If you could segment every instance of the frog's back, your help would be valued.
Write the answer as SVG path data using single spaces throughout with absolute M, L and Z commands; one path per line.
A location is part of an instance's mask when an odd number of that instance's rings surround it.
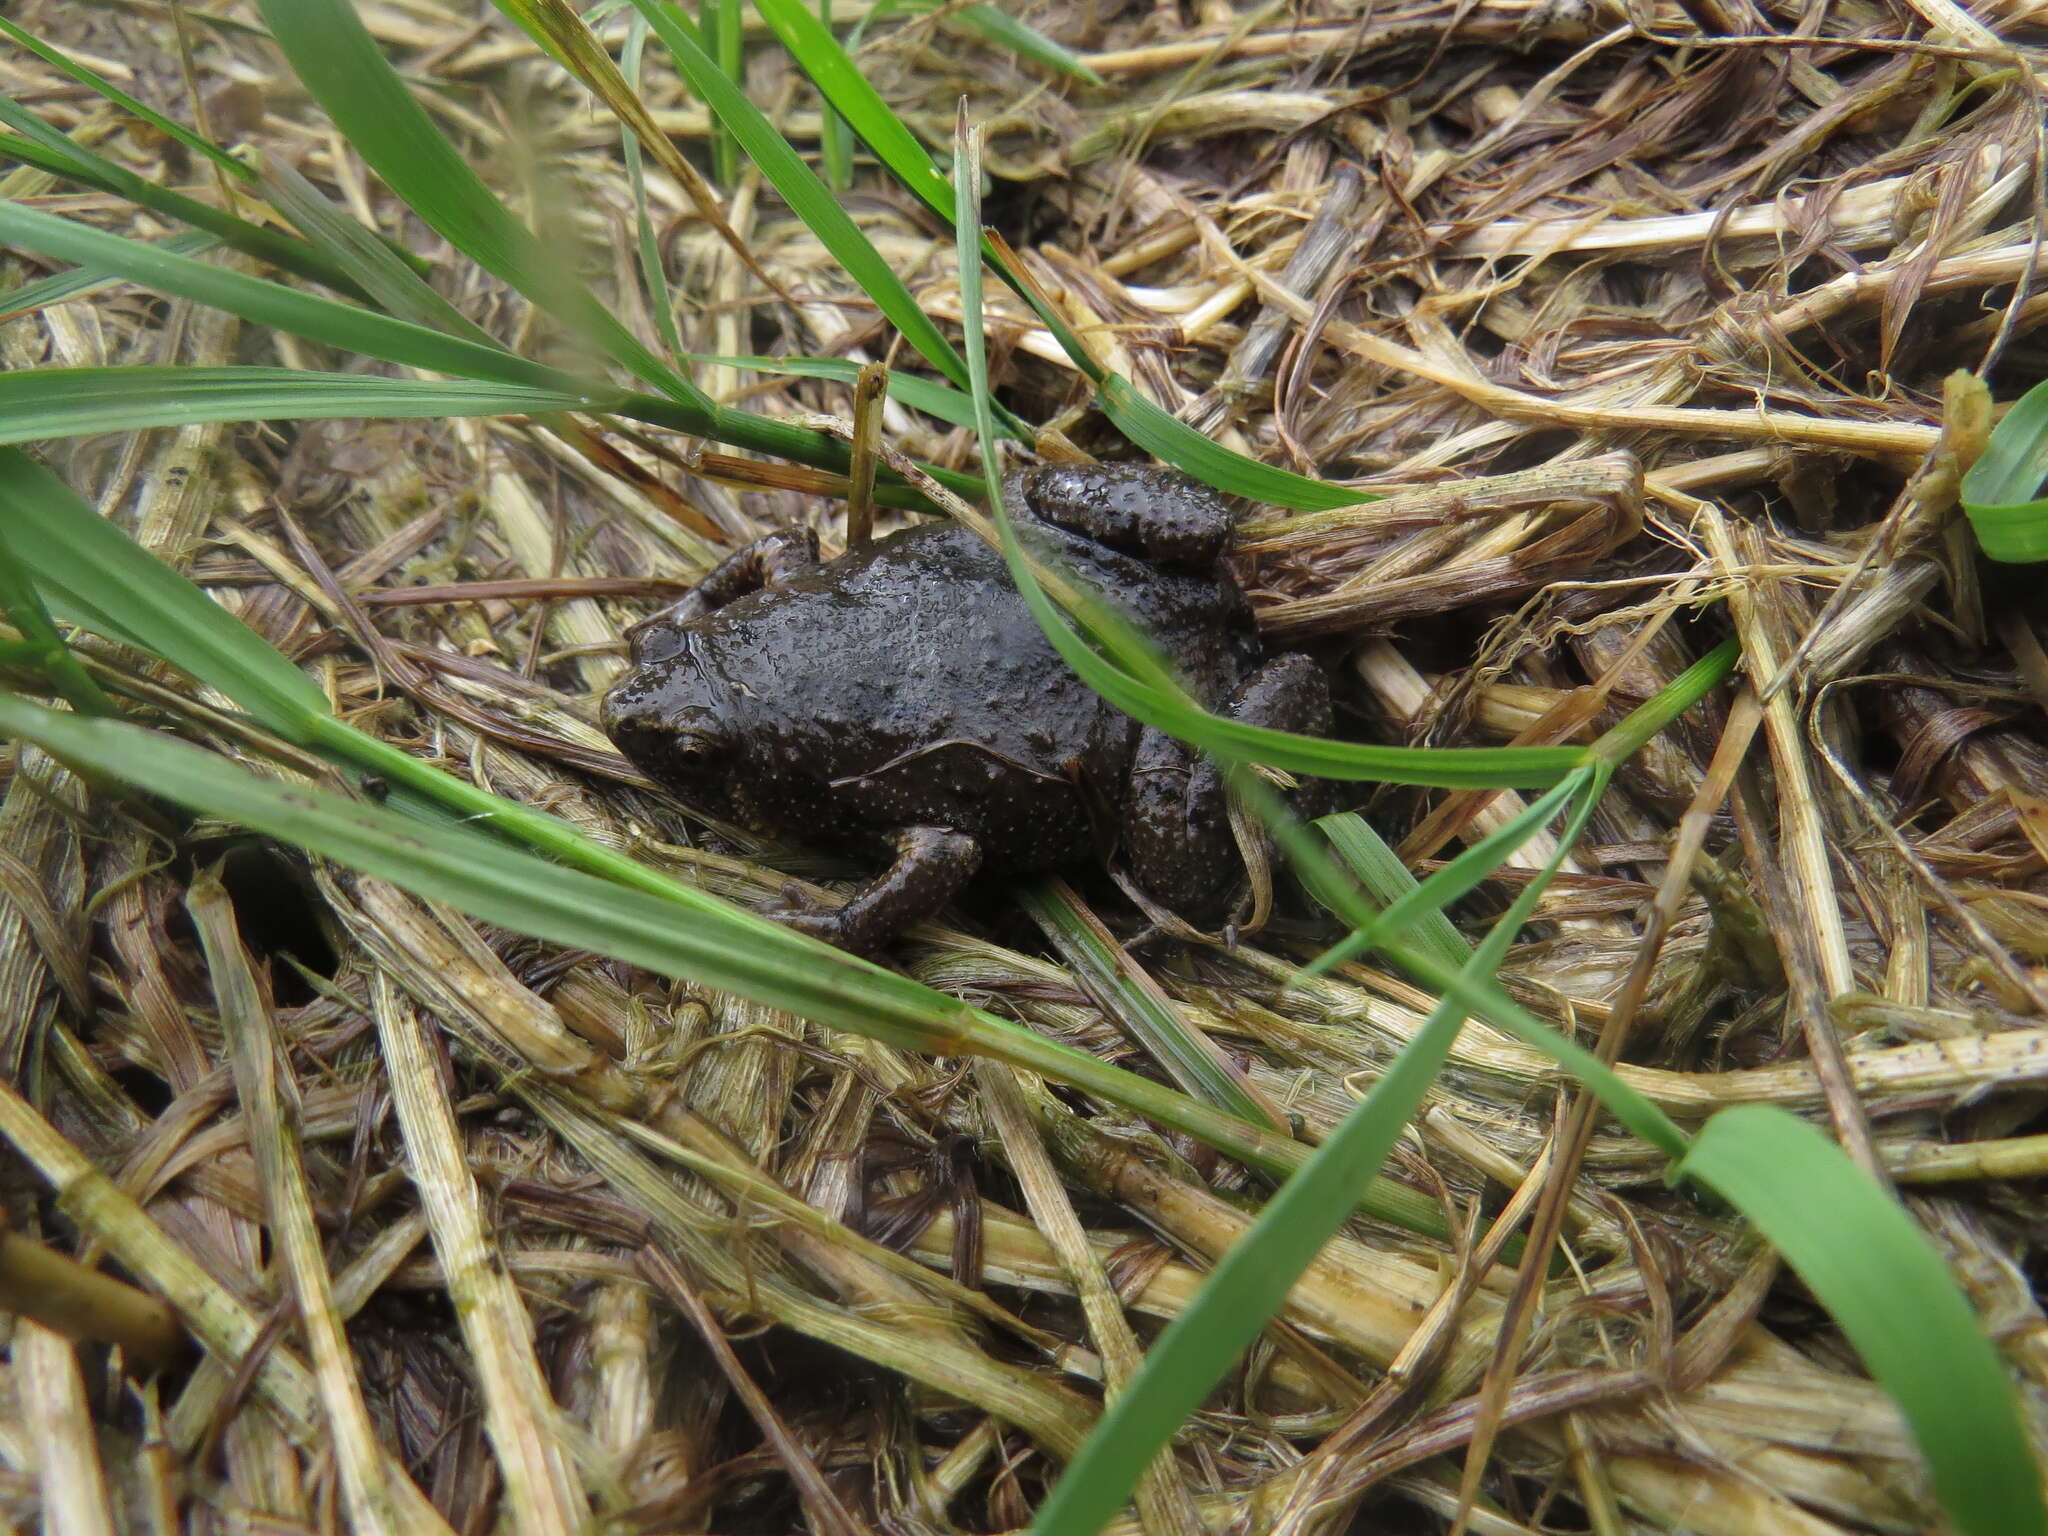
M 1096 852 L 1130 759 L 1136 724 L 1101 700 L 1059 659 L 1011 583 L 1000 555 L 965 528 L 936 523 L 907 530 L 723 608 L 704 621 L 709 656 L 747 701 L 749 795 L 764 817 L 801 834 L 847 840 L 909 824 L 945 825 L 976 836 L 989 866 L 1050 869 Z M 1165 571 L 1052 528 L 1045 552 L 1105 587 L 1189 669 L 1196 687 L 1215 698 L 1229 692 L 1257 655 L 1248 612 L 1233 586 L 1214 577 Z

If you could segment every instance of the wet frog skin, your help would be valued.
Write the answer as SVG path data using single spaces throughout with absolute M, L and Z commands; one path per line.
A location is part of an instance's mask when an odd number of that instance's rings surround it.
M 821 565 L 811 537 L 775 533 L 728 558 L 683 600 L 628 631 L 633 667 L 602 701 L 602 726 L 629 759 L 684 798 L 755 829 L 889 861 L 886 870 L 839 909 L 780 912 L 781 919 L 850 950 L 869 951 L 948 901 L 977 870 L 1027 874 L 1103 859 L 1118 849 L 1136 882 L 1160 903 L 1187 914 L 1210 911 L 1241 875 L 1220 775 L 1181 744 L 1119 712 L 1092 692 L 1055 653 L 1011 583 L 1001 556 L 966 528 L 936 522 L 903 530 Z M 1214 492 L 1171 471 L 1135 465 L 1051 465 L 1017 472 L 1006 485 L 1006 506 L 1036 552 L 1089 580 L 1159 641 L 1202 701 L 1250 723 L 1320 734 L 1331 724 L 1327 684 L 1314 663 L 1298 653 L 1263 659 L 1249 605 L 1220 560 L 1230 532 L 1230 513 Z

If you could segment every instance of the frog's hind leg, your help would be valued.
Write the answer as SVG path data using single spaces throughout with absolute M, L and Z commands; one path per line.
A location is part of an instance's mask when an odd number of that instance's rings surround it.
M 1197 912 L 1210 905 L 1242 871 L 1230 828 L 1225 780 L 1215 764 L 1166 734 L 1148 726 L 1141 731 L 1126 792 L 1123 826 L 1124 847 L 1133 875 L 1149 895 L 1180 912 Z M 1224 712 L 1242 723 L 1311 735 L 1327 734 L 1333 721 L 1327 680 L 1309 656 L 1290 652 L 1262 664 L 1241 686 Z M 1321 814 L 1326 792 L 1320 781 L 1309 780 L 1293 797 L 1301 814 Z
M 1005 506 L 1111 547 L 1156 562 L 1198 569 L 1211 568 L 1226 548 L 1234 519 L 1220 495 L 1208 486 L 1179 473 L 1150 465 L 1114 464 L 1047 464 L 1019 471 L 1005 484 Z
M 718 563 L 692 590 L 675 602 L 625 630 L 635 663 L 661 659 L 643 651 L 669 637 L 674 628 L 702 617 L 750 593 L 775 584 L 818 561 L 818 542 L 814 530 L 790 528 L 775 531 L 749 542 Z
M 784 923 L 856 954 L 872 953 L 908 923 L 930 915 L 949 901 L 978 869 L 982 855 L 976 838 L 953 829 L 913 825 L 890 834 L 896 853 L 890 868 L 834 910 L 801 910 L 774 914 Z

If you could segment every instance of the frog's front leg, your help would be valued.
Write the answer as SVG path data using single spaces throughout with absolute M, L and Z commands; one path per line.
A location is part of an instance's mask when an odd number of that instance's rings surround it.
M 1015 514 L 1028 515 L 1148 560 L 1200 569 L 1212 567 L 1226 549 L 1233 523 L 1229 509 L 1215 490 L 1176 471 L 1148 464 L 1062 464 L 1040 465 L 1015 472 L 1004 485 L 1005 505 Z
M 748 594 L 779 582 L 818 561 L 818 547 L 816 531 L 805 529 L 781 529 L 756 538 L 719 562 L 695 587 L 676 602 L 636 623 L 624 632 L 636 664 L 662 659 L 654 650 L 673 643 L 673 631 Z
M 968 834 L 941 827 L 911 826 L 890 834 L 895 853 L 891 867 L 836 909 L 793 911 L 775 914 L 782 922 L 858 955 L 874 952 L 909 923 L 932 914 L 950 900 L 976 871 L 983 857 L 977 840 Z
M 1149 895 L 1176 911 L 1197 912 L 1214 901 L 1242 871 L 1231 832 L 1224 778 L 1214 763 L 1165 733 L 1148 726 L 1141 731 L 1125 796 L 1122 824 L 1125 851 L 1134 877 Z M 1327 735 L 1333 721 L 1327 680 L 1309 656 L 1291 652 L 1266 662 L 1244 682 L 1225 710 L 1231 718 L 1252 725 L 1310 735 Z

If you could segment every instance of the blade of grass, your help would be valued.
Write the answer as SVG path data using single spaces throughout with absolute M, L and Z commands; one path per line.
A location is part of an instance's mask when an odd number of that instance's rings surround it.
M 2038 495 L 2048 474 L 2048 381 L 2029 389 L 1994 428 L 1984 452 L 1962 479 L 1960 495 L 1963 508 L 1987 557 L 2004 563 L 2025 563 L 2048 560 L 2048 499 Z
M 784 200 L 918 353 L 956 385 L 966 382 L 965 366 L 951 343 L 832 194 L 789 143 L 676 21 L 677 7 L 662 0 L 634 0 L 637 8 L 669 51 L 678 69 L 720 122 L 725 124 Z
M 980 239 L 982 254 L 1033 309 L 1079 368 L 1098 388 L 1098 403 L 1134 443 L 1216 487 L 1270 505 L 1302 510 L 1325 510 L 1371 500 L 1370 495 L 1306 478 L 1233 452 L 1190 429 L 1138 392 L 1130 382 L 1103 369 L 1053 306 L 996 244 Z M 953 193 L 921 144 L 868 83 L 838 43 L 799 0 L 756 0 L 756 8 L 818 88 L 905 187 L 951 223 L 956 217 Z
M 1353 811 L 1320 818 L 1314 825 L 1328 838 L 1338 854 L 1362 882 L 1364 889 L 1384 906 L 1389 906 L 1419 887 L 1413 875 L 1365 818 Z M 1419 916 L 1407 932 L 1408 942 L 1434 954 L 1443 963 L 1460 966 L 1469 955 L 1470 948 L 1440 906 Z
M 603 398 L 613 386 L 565 375 L 505 351 L 202 262 L 14 203 L 0 200 L 0 242 L 110 272 L 150 288 L 233 313 L 248 321 L 372 357 L 430 371 Z M 620 412 L 663 426 L 844 473 L 850 456 L 845 444 L 819 431 L 721 406 L 701 410 L 686 401 L 639 394 L 620 397 Z M 934 468 L 934 476 L 947 485 L 977 486 L 975 478 Z
M 120 285 L 122 278 L 91 267 L 73 267 L 39 280 L 27 283 L 0 295 L 0 321 L 16 318 L 57 304 L 92 296 Z M 215 236 L 199 231 L 185 231 L 152 243 L 178 255 L 197 258 L 220 246 L 222 242 Z
M 1062 880 L 1040 880 L 1021 886 L 1016 899 L 1051 941 L 1085 991 L 1128 1038 L 1186 1092 L 1241 1118 L 1285 1133 L 1286 1123 L 1207 1036 L 1190 1027 L 1155 981 L 1132 961 L 1107 930 L 1078 900 Z
M 1090 66 L 1068 48 L 991 4 L 972 4 L 955 13 L 953 18 L 981 33 L 990 40 L 1020 56 L 1048 66 L 1091 85 L 1100 86 L 1106 83 Z
M 828 379 L 852 385 L 858 378 L 861 366 L 845 358 L 732 356 L 678 352 L 683 360 L 773 374 Z M 971 427 L 974 423 L 972 402 L 966 394 L 945 384 L 892 369 L 889 374 L 889 395 L 900 403 L 957 426 Z M 1032 440 L 1027 432 L 998 425 L 1002 435 L 1027 444 Z
M 337 262 L 376 306 L 393 316 L 428 329 L 464 337 L 481 345 L 508 350 L 429 285 L 415 268 L 378 235 L 335 206 L 284 157 L 259 150 L 252 163 L 272 205 Z
M 656 229 L 648 205 L 641 139 L 632 126 L 622 119 L 620 126 L 622 150 L 635 217 L 636 251 L 650 311 L 671 359 L 682 360 L 683 346 L 675 315 L 675 305 L 661 257 Z M 645 17 L 636 12 L 629 16 L 626 41 L 621 55 L 620 68 L 625 91 L 637 98 L 644 50 L 649 31 Z
M 789 302 L 790 296 L 759 263 L 728 221 L 712 188 L 657 124 L 582 16 L 565 0 L 493 0 L 499 9 L 510 17 L 558 63 L 598 97 L 670 174 L 697 212 L 754 275 L 779 297 Z M 694 22 L 683 21 L 693 37 L 698 35 Z
M 533 234 L 506 210 L 427 115 L 380 52 L 349 0 L 262 0 L 261 13 L 300 80 L 360 156 L 409 207 L 467 257 L 521 293 L 608 357 L 663 393 L 709 416 L 719 407 L 645 347 L 578 282 Z
M 254 224 L 149 181 L 86 150 L 18 108 L 10 99 L 0 94 L 0 121 L 32 129 L 25 134 L 0 134 L 0 159 L 14 159 L 103 191 L 176 222 L 204 232 L 250 257 L 357 298 L 366 298 L 338 268 L 304 242 Z
M 251 170 L 225 150 L 124 91 L 102 75 L 0 15 L 0 33 L 114 105 L 238 179 L 247 181 Z
M 1942 1508 L 1963 1536 L 2039 1536 L 2048 1529 L 2039 1470 L 2021 1423 L 2008 1371 L 1954 1277 L 1907 1212 L 1820 1131 L 1772 1105 L 1725 1108 L 1708 1122 L 1670 1177 L 1710 1187 L 1744 1214 L 1804 1280 L 1902 1410 L 1927 1461 Z
M 1548 824 L 1577 790 L 1576 780 L 1569 779 L 1556 786 L 1499 829 L 1478 840 L 1422 883 L 1413 883 L 1366 926 L 1356 929 L 1301 970 L 1301 977 L 1325 974 L 1381 943 L 1383 937 L 1403 933 L 1433 912 L 1441 917 L 1443 909 L 1482 883 L 1531 837 Z M 1455 954 L 1439 942 L 1433 946 L 1452 964 L 1463 960 L 1463 944 Z
M 1299 1173 L 1290 1178 L 1215 1267 L 1193 1300 L 1151 1347 L 1139 1376 L 1109 1407 L 1088 1441 L 1055 1484 L 1032 1524 L 1033 1536 L 1094 1536 L 1126 1501 L 1144 1470 L 1281 1308 L 1296 1279 L 1345 1220 L 1356 1188 L 1376 1173 L 1444 1066 L 1467 1014 L 1465 1007 L 1445 998 Z M 1600 780 L 1583 785 L 1572 819 L 1549 866 L 1524 889 L 1465 964 L 1467 976 L 1491 976 L 1596 805 Z
M 825 180 L 835 193 L 842 193 L 850 187 L 852 170 L 852 133 L 845 121 L 829 102 L 823 102 L 821 110 L 820 154 L 825 168 Z M 832 0 L 817 0 L 817 19 L 829 35 L 832 28 Z
M 173 365 L 24 370 L 0 375 L 0 443 L 17 443 L 57 437 L 217 421 L 358 418 L 435 418 L 617 408 L 623 391 L 606 400 L 577 393 L 492 382 L 415 380 L 261 367 L 186 368 Z

